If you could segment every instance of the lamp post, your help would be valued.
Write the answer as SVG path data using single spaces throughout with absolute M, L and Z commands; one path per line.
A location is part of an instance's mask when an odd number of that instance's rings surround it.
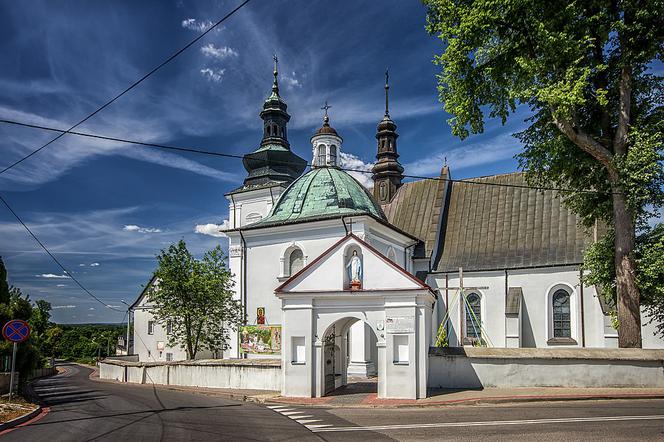
M 120 301 L 127 306 L 127 322 L 126 343 L 126 355 L 129 356 L 130 352 L 129 353 L 130 326 L 131 318 L 130 314 L 131 310 L 131 306 L 124 300 Z

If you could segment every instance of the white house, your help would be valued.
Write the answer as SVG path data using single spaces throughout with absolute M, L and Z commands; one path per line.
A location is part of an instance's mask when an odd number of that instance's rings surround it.
M 282 394 L 293 396 L 321 396 L 345 384 L 349 375 L 378 376 L 378 396 L 417 398 L 426 396 L 428 351 L 442 329 L 450 346 L 531 347 L 617 347 L 617 332 L 610 326 L 609 309 L 593 287 L 580 284 L 582 253 L 594 238 L 578 227 L 578 218 L 563 206 L 555 192 L 529 189 L 520 173 L 483 177 L 464 182 L 452 182 L 449 168 L 443 165 L 439 178 L 404 182 L 403 169 L 398 160 L 396 125 L 389 115 L 386 83 L 386 109 L 377 129 L 377 161 L 373 167 L 373 193 L 339 167 L 343 139 L 331 125 L 326 111 L 322 125 L 311 138 L 313 157 L 306 173 L 307 162 L 292 152 L 287 138 L 288 107 L 279 94 L 276 67 L 273 86 L 260 114 L 265 126 L 260 146 L 242 160 L 248 174 L 242 185 L 226 195 L 229 202 L 229 266 L 236 279 L 236 297 L 241 301 L 249 320 L 223 358 L 281 358 L 283 378 Z M 149 302 L 141 296 L 135 306 L 135 343 L 140 359 L 183 359 L 184 352 L 165 347 L 165 331 L 151 321 Z M 654 327 L 644 317 L 643 344 L 645 348 L 664 348 L 664 342 L 654 336 Z

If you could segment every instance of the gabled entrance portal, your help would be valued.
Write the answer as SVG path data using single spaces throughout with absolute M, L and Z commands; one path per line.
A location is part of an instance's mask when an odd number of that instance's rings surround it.
M 430 342 L 432 308 L 436 297 L 428 287 L 389 260 L 368 244 L 351 234 L 340 241 L 279 287 L 275 292 L 282 301 L 283 322 L 282 359 L 283 381 L 282 394 L 286 396 L 305 397 L 320 397 L 348 383 L 348 329 L 358 321 L 362 321 L 376 338 L 376 369 L 378 376 L 378 398 L 426 398 L 428 366 L 428 350 Z M 353 269 L 353 275 L 347 274 L 349 250 L 354 250 L 352 256 L 361 256 L 362 262 Z M 348 289 L 345 282 L 354 278 L 361 274 L 360 289 Z

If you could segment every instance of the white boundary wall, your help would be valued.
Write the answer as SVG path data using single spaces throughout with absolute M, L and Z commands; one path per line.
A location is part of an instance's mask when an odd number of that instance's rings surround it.
M 429 356 L 429 370 L 428 387 L 433 388 L 487 388 L 544 387 L 664 387 L 664 350 L 618 349 L 513 349 L 491 348 L 453 348 L 443 349 L 431 348 Z
M 117 381 L 144 384 L 153 384 L 203 387 L 212 388 L 247 389 L 279 391 L 282 383 L 281 366 L 280 360 L 208 360 L 165 363 L 141 363 L 113 360 L 106 360 L 99 362 L 100 372 L 100 379 L 109 379 Z

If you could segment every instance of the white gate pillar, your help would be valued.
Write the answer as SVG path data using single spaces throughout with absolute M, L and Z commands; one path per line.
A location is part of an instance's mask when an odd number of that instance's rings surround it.
M 350 362 L 348 366 L 348 375 L 366 377 L 376 374 L 376 367 L 371 359 L 372 355 L 371 346 L 371 338 L 372 332 L 369 325 L 362 321 L 358 321 L 350 327 L 349 335 L 350 339 Z

